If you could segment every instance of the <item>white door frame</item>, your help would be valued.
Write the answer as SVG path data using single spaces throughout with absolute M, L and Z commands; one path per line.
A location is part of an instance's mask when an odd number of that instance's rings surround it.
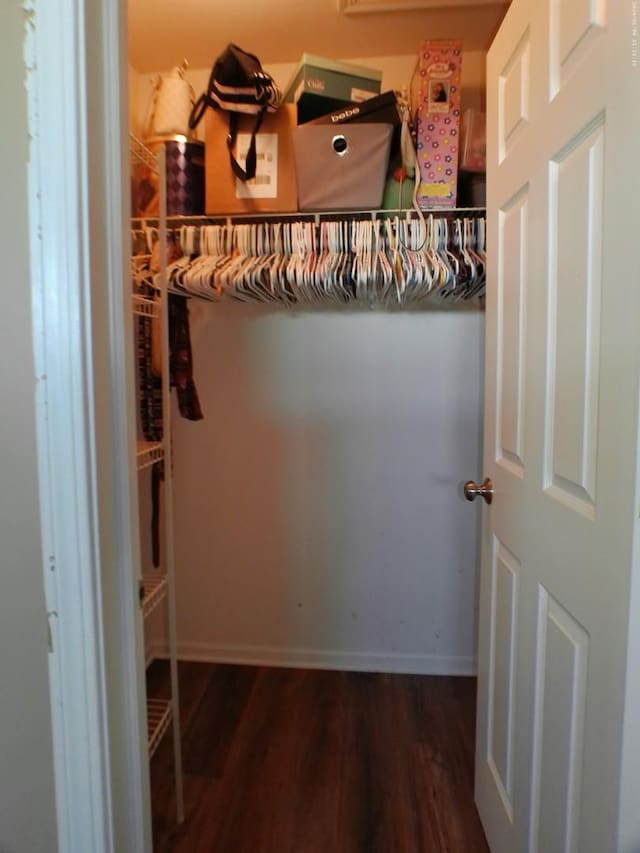
M 129 465 L 133 436 L 133 389 L 126 369 L 132 354 L 132 329 L 126 285 L 127 200 L 126 171 L 126 15 L 125 0 L 24 0 L 31 136 L 30 190 L 34 343 L 38 386 L 38 433 L 45 587 L 53 645 L 50 668 L 59 845 L 60 853 L 82 850 L 147 852 L 151 850 L 146 753 L 142 734 L 143 698 L 137 687 L 142 670 L 140 629 L 135 615 L 138 544 L 135 517 L 137 483 Z M 624 739 L 625 760 L 621 786 L 619 851 L 630 853 L 638 843 L 636 795 L 640 785 L 640 679 L 635 676 L 640 664 L 640 533 L 637 529 L 632 593 Z
M 128 232 L 126 6 L 124 0 L 25 0 L 25 57 L 31 143 L 29 175 L 33 326 L 37 387 L 38 456 L 43 537 L 45 591 L 52 647 L 49 659 L 59 853 L 78 851 L 147 853 L 151 844 L 144 701 L 138 686 L 144 671 L 136 591 L 139 554 L 135 516 L 137 481 L 129 466 L 134 438 L 132 381 L 127 366 L 133 357 L 132 324 L 127 285 L 128 261 L 123 250 Z

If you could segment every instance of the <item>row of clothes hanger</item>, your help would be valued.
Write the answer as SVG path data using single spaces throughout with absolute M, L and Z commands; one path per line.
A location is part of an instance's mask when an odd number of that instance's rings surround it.
M 293 306 L 297 305 L 358 303 L 385 307 L 404 306 L 430 299 L 467 300 L 483 295 L 486 281 L 485 219 L 476 217 L 430 216 L 418 219 L 396 217 L 327 221 L 281 221 L 240 224 L 184 225 L 169 232 L 168 283 L 173 290 L 215 301 L 228 299 Z M 147 240 L 153 242 L 157 235 L 154 229 L 146 229 Z
M 150 266 L 152 255 L 142 252 L 130 257 L 130 274 L 133 287 L 133 293 L 146 296 L 153 296 L 158 289 L 154 280 L 154 276 Z

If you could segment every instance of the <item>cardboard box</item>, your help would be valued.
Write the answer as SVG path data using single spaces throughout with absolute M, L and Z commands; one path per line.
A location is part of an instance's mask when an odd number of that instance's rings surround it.
M 429 41 L 421 43 L 419 60 L 420 88 L 417 134 L 418 160 L 421 180 L 418 193 L 418 203 L 422 209 L 453 208 L 457 204 L 457 180 L 460 137 L 460 112 L 462 47 L 459 41 Z
M 207 215 L 264 212 L 292 212 L 297 210 L 297 192 L 292 133 L 296 125 L 296 113 L 294 105 L 282 105 L 276 113 L 265 116 L 256 139 L 257 163 L 256 178 L 245 183 L 236 177 L 231 168 L 227 143 L 229 115 L 226 111 L 208 109 L 205 118 L 205 207 Z M 243 167 L 255 116 L 239 116 L 237 141 L 235 151 L 236 157 Z
M 360 103 L 380 93 L 383 72 L 304 53 L 284 93 L 284 102 L 297 104 L 298 125 L 339 109 L 351 103 Z

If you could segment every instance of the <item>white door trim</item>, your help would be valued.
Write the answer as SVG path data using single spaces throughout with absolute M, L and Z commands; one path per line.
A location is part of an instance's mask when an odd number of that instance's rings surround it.
M 37 385 L 37 424 L 45 587 L 52 643 L 49 660 L 59 853 L 84 850 L 102 853 L 151 850 L 143 700 L 135 686 L 141 682 L 142 662 L 139 621 L 135 614 L 136 542 L 134 514 L 136 482 L 129 465 L 133 434 L 131 419 L 133 390 L 125 368 L 133 348 L 126 287 L 125 243 L 127 184 L 122 167 L 126 160 L 126 115 L 125 4 L 74 0 L 24 0 L 26 34 L 25 53 L 31 143 L 29 173 L 33 329 Z

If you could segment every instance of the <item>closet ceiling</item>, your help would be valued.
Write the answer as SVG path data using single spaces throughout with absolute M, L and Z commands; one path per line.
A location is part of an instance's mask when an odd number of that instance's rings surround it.
M 339 12 L 337 0 L 179 0 L 129 0 L 129 61 L 138 72 L 148 72 L 168 69 L 186 57 L 193 68 L 207 68 L 230 40 L 258 55 L 264 64 L 298 61 L 303 51 L 333 58 L 401 55 L 413 51 L 421 39 L 462 38 L 466 50 L 487 50 L 508 5 L 508 1 L 482 4 L 472 0 L 469 6 L 460 6 L 460 0 L 443 0 L 437 8 L 349 15 Z

